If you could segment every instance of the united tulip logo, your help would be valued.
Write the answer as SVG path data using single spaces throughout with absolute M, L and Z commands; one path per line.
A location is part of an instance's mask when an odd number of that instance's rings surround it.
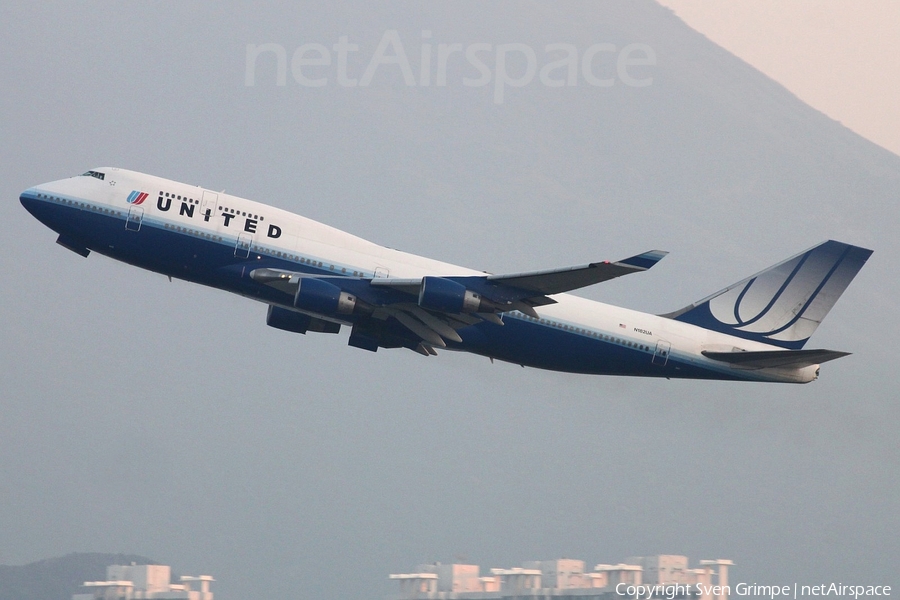
M 129 194 L 127 200 L 129 204 L 138 205 L 142 204 L 146 199 L 148 197 L 148 193 L 135 190 Z

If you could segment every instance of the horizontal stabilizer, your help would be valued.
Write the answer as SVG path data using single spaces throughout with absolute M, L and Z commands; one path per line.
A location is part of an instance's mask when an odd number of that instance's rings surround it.
M 488 282 L 510 286 L 544 295 L 549 295 L 561 293 L 595 284 L 621 276 L 649 269 L 665 256 L 667 251 L 653 250 L 615 262 L 606 261 L 575 267 L 506 275 L 492 275 L 487 277 Z
M 849 355 L 851 353 L 819 349 L 810 350 L 743 351 L 723 352 L 702 351 L 703 355 L 710 359 L 729 363 L 739 367 L 752 368 L 799 368 L 822 363 Z

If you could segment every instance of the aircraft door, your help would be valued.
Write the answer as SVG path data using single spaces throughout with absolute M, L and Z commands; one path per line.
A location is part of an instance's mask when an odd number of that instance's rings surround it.
M 143 207 L 132 205 L 129 209 L 125 224 L 125 229 L 129 231 L 139 231 L 141 227 L 143 215 Z
M 237 240 L 234 252 L 234 256 L 238 258 L 248 258 L 252 242 L 252 236 L 247 233 L 240 233 Z
M 652 358 L 652 364 L 661 366 L 665 366 L 668 360 L 671 346 L 669 342 L 660 339 L 657 344 L 656 349 Z
M 204 190 L 202 196 L 200 210 L 201 215 L 203 215 L 205 220 L 208 221 L 214 216 L 217 205 L 217 200 L 218 196 L 217 193 L 211 192 Z

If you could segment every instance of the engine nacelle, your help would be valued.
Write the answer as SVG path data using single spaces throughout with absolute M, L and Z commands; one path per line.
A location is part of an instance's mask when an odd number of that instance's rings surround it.
M 356 297 L 343 291 L 337 286 L 319 279 L 308 277 L 301 277 L 298 284 L 298 288 L 294 298 L 294 306 L 303 310 L 325 315 L 351 314 L 356 306 Z
M 482 300 L 480 295 L 465 288 L 462 284 L 441 277 L 425 276 L 422 281 L 418 301 L 419 306 L 426 309 L 449 313 L 478 312 L 482 305 Z

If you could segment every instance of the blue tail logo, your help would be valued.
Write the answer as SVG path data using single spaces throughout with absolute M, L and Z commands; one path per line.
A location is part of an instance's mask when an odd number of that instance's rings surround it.
M 677 312 L 665 316 L 713 330 L 786 348 L 797 349 L 803 346 L 871 255 L 871 250 L 835 241 L 828 241 L 819 245 L 714 294 Z

